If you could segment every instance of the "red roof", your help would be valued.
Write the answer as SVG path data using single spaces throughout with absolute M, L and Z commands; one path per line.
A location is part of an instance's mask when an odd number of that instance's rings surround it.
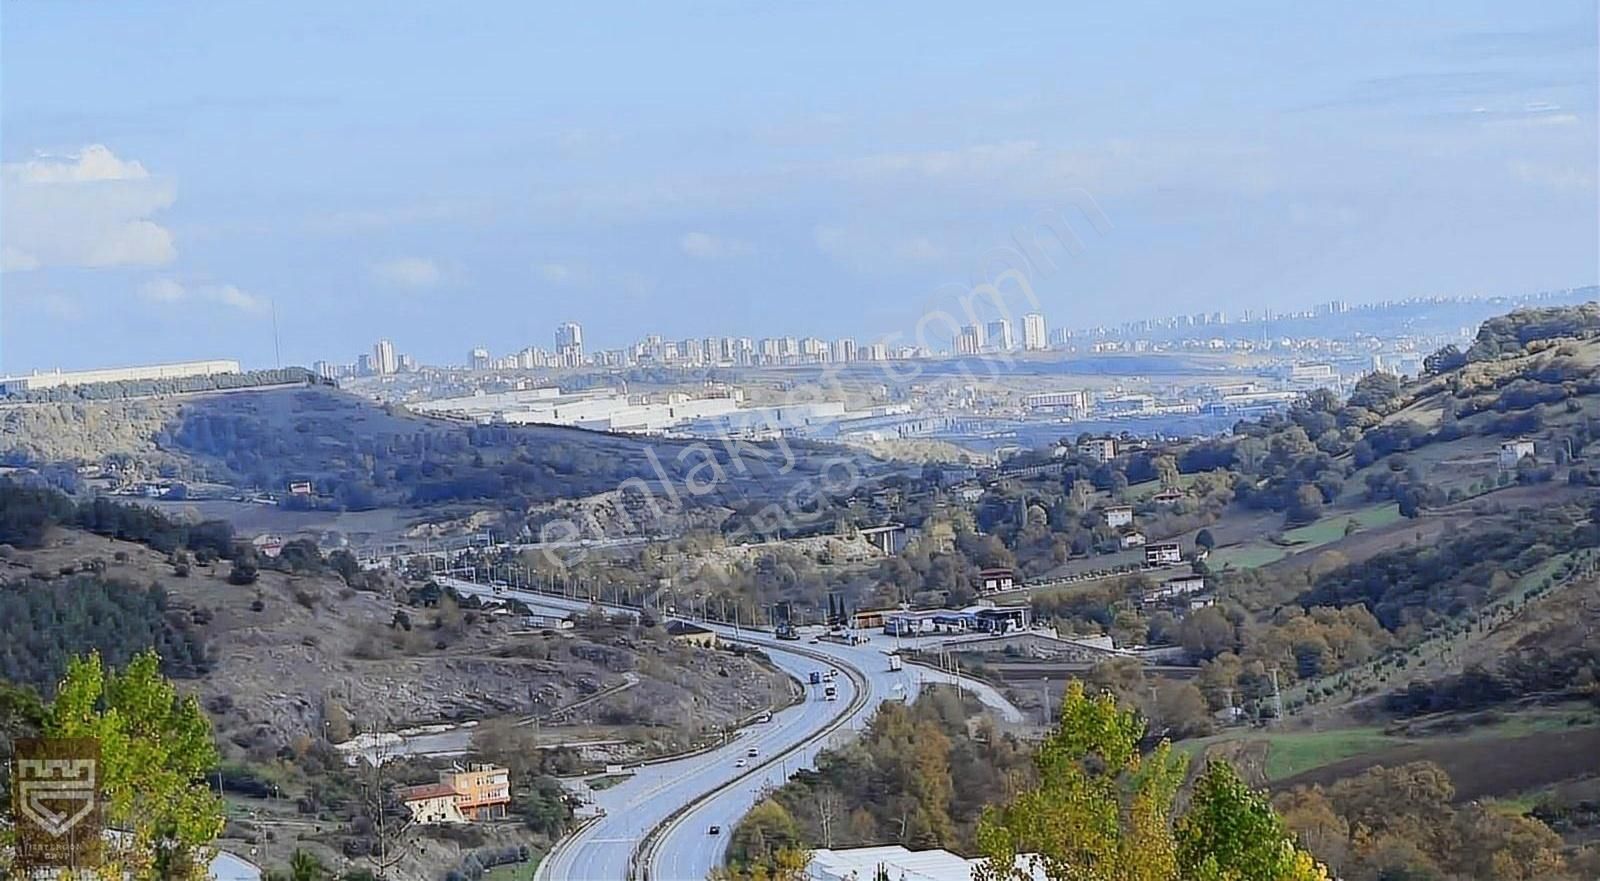
M 407 787 L 400 790 L 399 797 L 403 802 L 407 802 L 455 796 L 457 793 L 453 786 L 443 782 Z

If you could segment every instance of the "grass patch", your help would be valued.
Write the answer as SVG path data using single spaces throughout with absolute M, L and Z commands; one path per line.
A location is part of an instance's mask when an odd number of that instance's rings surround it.
M 1247 543 L 1216 549 L 1207 557 L 1207 564 L 1213 571 L 1226 568 L 1245 569 L 1257 568 L 1275 562 L 1286 556 L 1288 552 L 1285 548 L 1262 544 Z
M 1208 563 L 1214 569 L 1229 568 L 1244 569 L 1257 568 L 1274 563 L 1291 554 L 1303 553 L 1343 539 L 1348 522 L 1353 521 L 1363 530 L 1389 525 L 1402 519 L 1396 503 L 1387 503 L 1367 506 L 1347 513 L 1334 513 L 1308 525 L 1287 530 L 1282 533 L 1283 544 L 1274 544 L 1263 538 L 1217 549 L 1210 556 Z
M 1356 728 L 1332 731 L 1291 734 L 1268 735 L 1269 749 L 1265 770 L 1269 780 L 1279 780 L 1353 756 L 1389 748 L 1404 741 L 1387 735 L 1375 728 Z
M 542 854 L 535 853 L 532 859 L 522 863 L 497 866 L 487 872 L 483 876 L 484 881 L 532 881 L 539 865 L 542 860 Z

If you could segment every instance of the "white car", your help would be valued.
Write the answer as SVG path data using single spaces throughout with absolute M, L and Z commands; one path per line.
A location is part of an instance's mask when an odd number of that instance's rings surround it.
M 739 758 L 735 763 L 735 768 L 744 768 L 748 766 L 748 760 L 743 758 Z

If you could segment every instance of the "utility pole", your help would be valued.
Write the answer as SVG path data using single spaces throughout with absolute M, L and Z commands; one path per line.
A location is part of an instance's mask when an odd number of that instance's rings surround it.
M 1281 692 L 1279 681 L 1278 669 L 1275 666 L 1271 671 L 1272 685 L 1273 683 L 1275 716 L 1274 725 L 1280 725 L 1283 718 L 1283 709 Z

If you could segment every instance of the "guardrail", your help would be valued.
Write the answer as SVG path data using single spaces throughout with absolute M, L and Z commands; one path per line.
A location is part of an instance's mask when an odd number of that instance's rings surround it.
M 817 741 L 824 740 L 844 725 L 867 704 L 869 691 L 865 674 L 857 668 L 832 656 L 795 646 L 785 646 L 781 650 L 840 668 L 855 686 L 855 695 L 846 708 L 815 733 L 728 781 L 677 808 L 647 833 L 630 853 L 628 871 L 629 881 L 653 881 L 652 866 L 656 851 L 665 838 L 688 814 L 756 772 L 766 770 Z

